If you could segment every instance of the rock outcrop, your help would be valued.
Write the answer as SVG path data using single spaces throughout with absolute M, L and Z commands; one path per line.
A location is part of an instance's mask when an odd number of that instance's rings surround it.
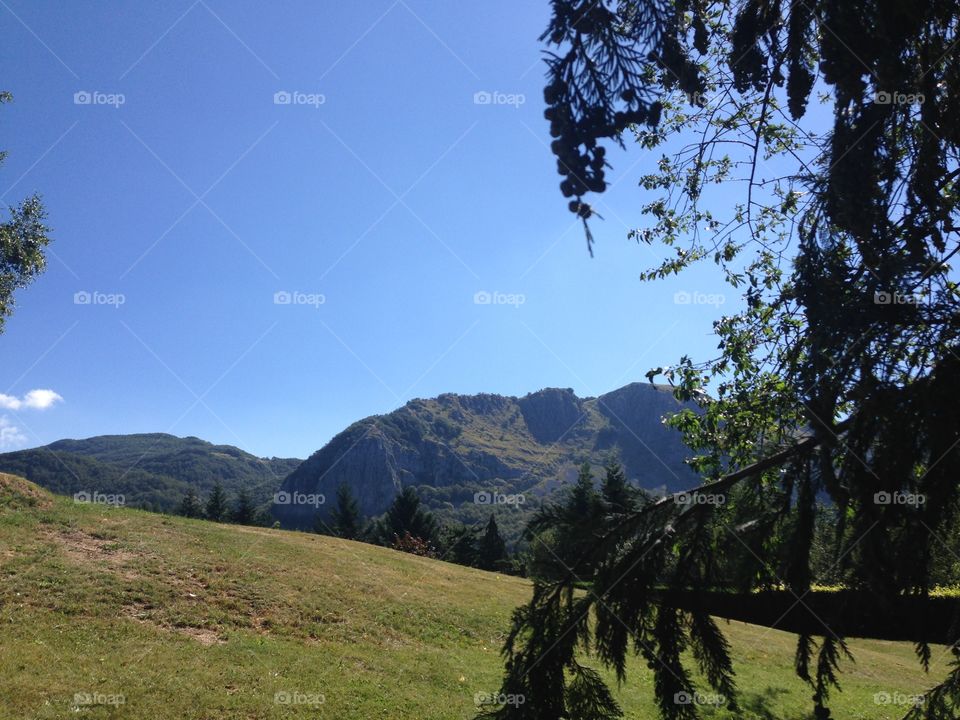
M 454 508 L 481 491 L 522 493 L 542 497 L 566 481 L 579 463 L 589 461 L 599 468 L 608 459 L 620 460 L 632 482 L 641 487 L 677 490 L 696 484 L 697 478 L 682 460 L 690 455 L 677 432 L 664 426 L 661 418 L 684 407 L 667 387 L 635 383 L 596 398 L 578 398 L 571 389 L 548 388 L 519 398 L 487 394 L 469 395 L 444 394 L 432 399 L 416 399 L 390 414 L 369 417 L 348 427 L 286 477 L 280 489 L 286 502 L 274 504 L 273 513 L 287 527 L 312 527 L 316 514 L 328 515 L 338 487 L 347 483 L 365 515 L 381 514 L 405 485 L 428 489 L 423 495 L 430 505 Z M 320 494 L 328 502 L 318 505 Z

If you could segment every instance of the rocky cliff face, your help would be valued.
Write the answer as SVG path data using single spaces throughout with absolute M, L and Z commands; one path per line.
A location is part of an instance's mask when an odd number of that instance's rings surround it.
M 418 399 L 387 415 L 369 417 L 348 427 L 286 477 L 281 488 L 283 503 L 274 503 L 273 513 L 286 527 L 312 527 L 316 513 L 328 514 L 338 486 L 347 483 L 367 516 L 382 513 L 404 485 L 416 485 L 429 505 L 453 512 L 472 501 L 474 492 L 522 493 L 542 498 L 567 480 L 575 467 L 585 460 L 598 466 L 611 457 L 623 462 L 629 478 L 640 487 L 679 490 L 695 484 L 697 478 L 682 460 L 691 454 L 676 432 L 662 426 L 661 418 L 684 407 L 666 387 L 635 383 L 597 398 L 580 399 L 569 389 L 545 389 L 520 398 L 486 394 L 467 396 L 445 394 L 432 399 Z M 318 495 L 323 495 L 328 503 L 319 505 Z

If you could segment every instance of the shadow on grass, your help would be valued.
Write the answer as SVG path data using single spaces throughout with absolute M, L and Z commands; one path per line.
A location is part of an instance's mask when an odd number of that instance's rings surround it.
M 776 702 L 780 696 L 788 693 L 788 689 L 769 687 L 760 692 L 740 692 L 738 696 L 739 712 L 733 713 L 728 709 L 703 714 L 707 718 L 714 718 L 718 720 L 735 717 L 739 720 L 808 720 L 813 716 L 809 713 L 792 714 L 784 716 L 781 709 L 776 707 Z

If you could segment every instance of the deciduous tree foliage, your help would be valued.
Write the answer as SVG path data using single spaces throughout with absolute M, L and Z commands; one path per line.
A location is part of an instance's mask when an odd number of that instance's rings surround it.
M 525 704 L 495 709 L 497 718 L 613 718 L 621 712 L 586 658 L 588 653 L 626 680 L 626 655 L 638 653 L 654 673 L 654 695 L 664 718 L 696 718 L 697 704 L 676 701 L 697 689 L 683 655 L 688 649 L 707 682 L 735 707 L 736 689 L 729 649 L 706 604 L 711 594 L 765 590 L 802 601 L 822 572 L 840 580 L 846 590 L 818 603 L 820 629 L 799 635 L 795 671 L 811 685 L 814 715 L 829 719 L 829 692 L 839 681 L 852 602 L 874 629 L 897 622 L 891 608 L 928 600 L 941 538 L 955 535 L 960 452 L 960 320 L 956 275 L 949 264 L 960 249 L 958 226 L 960 67 L 955 61 L 960 9 L 955 2 L 814 0 L 790 3 L 774 0 L 597 2 L 553 0 L 545 97 L 563 193 L 588 230 L 603 191 L 609 158 L 602 143 L 635 141 L 650 160 L 642 183 L 644 224 L 630 237 L 665 249 L 664 262 L 642 274 L 647 281 L 674 275 L 701 261 L 711 262 L 744 300 L 744 310 L 717 320 L 718 356 L 650 371 L 673 382 L 679 398 L 697 401 L 703 413 L 683 412 L 671 419 L 697 453 L 691 464 L 705 479 L 702 487 L 618 514 L 605 512 L 595 526 L 596 541 L 575 562 L 558 564 L 555 575 L 536 583 L 532 602 L 517 610 L 505 647 L 504 693 L 525 695 Z M 937 628 L 957 660 L 952 673 L 906 713 L 912 719 L 960 716 L 960 616 L 954 603 L 948 628 Z M 825 498 L 837 525 L 832 549 L 814 542 L 822 502 Z M 927 618 L 912 618 L 919 663 L 929 662 Z M 559 516 L 540 530 L 562 531 L 564 519 Z
M 13 294 L 16 290 L 26 286 L 46 268 L 44 249 L 50 242 L 49 229 L 44 223 L 46 214 L 38 195 L 32 195 L 19 204 L 8 208 L 9 218 L 0 221 L 0 333 L 4 328 L 5 319 L 12 314 L 14 306 Z M 0 105 L 12 101 L 12 94 L 0 90 Z M 0 165 L 6 159 L 6 152 L 0 151 Z

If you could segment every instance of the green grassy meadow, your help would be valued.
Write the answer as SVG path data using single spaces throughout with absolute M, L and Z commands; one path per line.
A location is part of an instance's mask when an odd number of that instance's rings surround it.
M 0 477 L 0 718 L 109 718 L 192 719 L 327 718 L 339 720 L 471 718 L 476 712 L 475 695 L 496 691 L 501 673 L 500 645 L 513 608 L 528 599 L 529 582 L 335 538 L 277 530 L 223 525 L 126 509 L 74 503 L 71 498 L 55 497 L 12 475 Z M 906 698 L 934 684 L 945 672 L 944 648 L 935 648 L 931 675 L 924 675 L 909 644 L 872 641 L 850 641 L 856 662 L 843 664 L 843 691 L 834 695 L 833 707 L 836 718 L 890 719 L 903 717 Z M 793 720 L 810 717 L 810 690 L 793 675 L 794 636 L 739 623 L 723 624 L 734 649 L 742 709 L 735 717 Z M 635 661 L 617 695 L 628 718 L 653 719 L 652 678 L 644 663 Z M 707 706 L 703 717 L 733 718 L 732 712 Z M 891 703 L 877 703 L 875 693 L 888 693 Z

